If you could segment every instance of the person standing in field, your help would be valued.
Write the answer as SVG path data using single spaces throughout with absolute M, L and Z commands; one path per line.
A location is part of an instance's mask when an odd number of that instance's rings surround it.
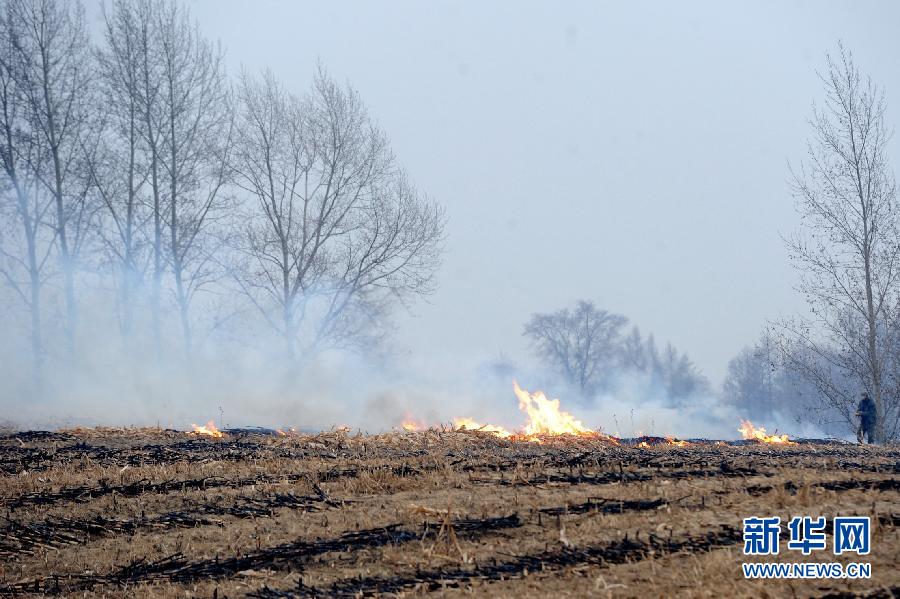
M 856 414 L 860 422 L 857 434 L 858 443 L 862 443 L 865 437 L 869 444 L 874 444 L 875 428 L 877 418 L 876 407 L 874 401 L 869 396 L 867 392 L 863 392 L 857 409 Z

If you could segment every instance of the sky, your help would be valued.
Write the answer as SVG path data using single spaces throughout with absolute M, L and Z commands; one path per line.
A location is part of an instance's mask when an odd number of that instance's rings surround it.
M 629 317 L 636 325 L 688 353 L 715 385 L 720 382 L 733 355 L 757 338 L 766 320 L 804 310 L 782 239 L 797 227 L 787 167 L 802 160 L 813 102 L 824 95 L 815 70 L 825 68 L 825 51 L 836 51 L 839 39 L 853 52 L 859 67 L 887 90 L 889 125 L 900 122 L 900 2 L 614 2 L 306 2 L 282 0 L 189 0 L 190 9 L 206 35 L 223 43 L 231 72 L 269 68 L 290 89 L 301 94 L 309 86 L 318 60 L 334 77 L 355 87 L 391 140 L 394 151 L 420 189 L 443 205 L 448 215 L 446 250 L 437 292 L 398 316 L 394 345 L 414 364 L 438 365 L 461 356 L 487 360 L 502 354 L 516 361 L 528 359 L 528 347 L 521 328 L 531 313 L 557 310 L 583 298 Z M 900 167 L 900 141 L 891 141 L 893 164 Z

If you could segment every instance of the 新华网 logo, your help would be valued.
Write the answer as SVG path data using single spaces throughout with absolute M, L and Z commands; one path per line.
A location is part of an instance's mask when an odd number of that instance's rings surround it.
M 850 563 L 826 562 L 822 563 L 742 563 L 745 578 L 871 578 L 871 563 Z M 871 533 L 870 518 L 866 516 L 840 517 L 832 518 L 831 534 L 833 555 L 855 554 L 861 556 L 868 555 L 871 550 Z M 780 517 L 749 517 L 743 519 L 743 554 L 750 556 L 775 556 L 779 554 L 782 529 Z M 828 546 L 828 529 L 826 517 L 794 516 L 787 524 L 788 536 L 787 549 L 809 557 L 813 552 L 826 550 Z

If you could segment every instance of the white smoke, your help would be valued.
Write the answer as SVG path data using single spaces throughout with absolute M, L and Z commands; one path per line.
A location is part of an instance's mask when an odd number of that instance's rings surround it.
M 0 384 L 0 405 L 8 423 L 20 428 L 55 428 L 63 426 L 158 426 L 183 430 L 213 419 L 220 428 L 238 427 L 294 428 L 307 431 L 326 430 L 338 426 L 374 433 L 399 427 L 406 418 L 430 426 L 449 426 L 455 417 L 467 417 L 516 431 L 526 424 L 511 386 L 514 379 L 527 391 L 542 390 L 591 429 L 622 437 L 646 435 L 691 438 L 739 439 L 740 412 L 709 394 L 674 402 L 661 388 L 635 375 L 618 374 L 609 391 L 587 400 L 535 364 L 517 367 L 482 356 L 417 357 L 401 351 L 383 352 L 367 357 L 345 352 L 326 352 L 300 368 L 286 363 L 277 340 L 259 336 L 255 345 L 241 345 L 210 337 L 189 361 L 169 354 L 159 361 L 149 346 L 125 352 L 118 330 L 86 327 L 91 341 L 78 356 L 77 368 L 63 367 L 61 358 L 48 360 L 44 392 L 30 396 L 29 354 L 8 343 L 1 346 L 7 372 Z M 753 423 L 794 437 L 823 437 L 822 431 L 784 415 L 770 421 Z

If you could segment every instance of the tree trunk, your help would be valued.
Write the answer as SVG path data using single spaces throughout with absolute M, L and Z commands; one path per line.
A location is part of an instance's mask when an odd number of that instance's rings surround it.
M 878 354 L 877 337 L 877 326 L 872 289 L 870 256 L 867 249 L 864 256 L 865 286 L 867 306 L 867 327 L 868 355 L 873 397 L 876 409 L 876 442 L 880 443 L 884 441 L 884 410 L 882 398 L 881 367 Z M 866 229 L 866 239 L 869 233 Z
M 190 359 L 192 355 L 193 348 L 192 329 L 190 321 L 189 301 L 184 286 L 181 266 L 179 265 L 175 270 L 176 288 L 183 339 L 185 358 Z
M 56 124 L 53 100 L 50 87 L 51 58 L 47 47 L 43 45 L 39 48 L 42 85 L 42 110 L 46 111 L 46 134 L 52 160 L 54 177 L 52 193 L 56 204 L 56 227 L 60 249 L 61 266 L 64 278 L 64 293 L 66 309 L 66 322 L 65 331 L 67 352 L 70 360 L 75 357 L 75 340 L 77 321 L 77 309 L 74 288 L 74 262 L 67 234 L 67 218 L 63 185 L 63 168 L 60 153 L 61 142 Z
M 32 270 L 30 283 L 31 291 L 31 338 L 33 365 L 33 379 L 37 393 L 40 393 L 43 386 L 43 363 L 42 330 L 40 302 L 40 287 L 39 274 Z
M 136 147 L 137 143 L 136 120 L 136 113 L 133 99 L 129 111 L 129 153 L 128 176 L 128 196 L 126 208 L 126 215 L 122 280 L 122 321 L 121 332 L 126 345 L 130 346 L 132 333 L 134 309 L 132 303 L 132 289 L 135 284 L 136 273 L 134 251 L 134 228 L 136 192 L 134 187 L 136 164 Z
M 75 352 L 75 338 L 77 322 L 77 309 L 74 288 L 74 263 L 66 230 L 67 220 L 63 191 L 63 170 L 55 128 L 55 123 L 47 80 L 46 61 L 45 62 L 44 98 L 48 117 L 48 129 L 54 173 L 54 187 L 53 192 L 56 208 L 56 230 L 59 242 L 61 267 L 63 271 L 64 281 L 64 292 L 66 311 L 66 323 L 65 332 L 67 353 L 70 359 L 74 358 Z
M 170 216 L 170 250 L 173 262 L 173 273 L 175 281 L 177 299 L 182 330 L 183 346 L 186 358 L 190 360 L 192 349 L 192 339 L 189 315 L 189 297 L 184 285 L 183 274 L 183 256 L 179 242 L 179 218 L 177 189 L 179 176 L 176 147 L 175 104 L 172 76 L 170 71 L 169 76 L 169 104 L 168 108 L 170 144 L 169 158 Z
M 190 303 L 184 283 L 183 276 L 183 265 L 176 248 L 177 236 L 175 227 L 176 219 L 176 211 L 174 202 L 173 201 L 172 210 L 171 242 L 174 256 L 173 265 L 173 273 L 176 289 L 176 297 L 179 309 L 179 313 L 183 340 L 183 348 L 186 360 L 190 360 L 192 353 L 192 333 L 190 321 L 189 304 Z
M 150 296 L 151 327 L 158 361 L 162 358 L 161 327 L 161 291 L 163 270 L 162 255 L 162 212 L 159 183 L 159 159 L 157 139 L 157 134 L 154 129 L 152 112 L 154 107 L 151 102 L 152 94 L 152 87 L 150 79 L 150 69 L 148 52 L 149 42 L 148 33 L 145 29 L 142 33 L 143 71 L 143 90 L 144 96 L 143 115 L 146 126 L 146 133 L 150 154 L 150 169 L 153 204 L 154 233 L 153 238 L 153 273 Z
M 296 336 L 294 328 L 294 312 L 292 302 L 286 294 L 285 299 L 283 315 L 284 321 L 284 334 L 286 345 L 287 356 L 292 364 L 296 356 Z
M 16 183 L 17 193 L 23 218 L 23 223 L 26 240 L 27 250 L 30 292 L 31 339 L 33 367 L 33 379 L 36 391 L 40 392 L 43 385 L 43 358 L 42 335 L 41 302 L 41 288 L 40 271 L 37 258 L 36 242 L 36 225 L 33 221 L 29 212 L 27 199 Z
M 57 232 L 60 248 L 60 260 L 64 278 L 64 293 L 66 312 L 66 321 L 65 332 L 67 353 L 70 359 L 74 358 L 75 352 L 75 340 L 77 321 L 77 309 L 74 288 L 74 265 L 66 229 L 66 217 L 62 189 L 62 171 L 58 150 L 53 149 L 53 156 L 56 184 L 54 192 L 57 216 Z
M 26 244 L 27 267 L 29 279 L 29 307 L 31 326 L 32 376 L 36 392 L 40 393 L 43 383 L 43 360 L 41 306 L 41 287 L 40 268 L 37 257 L 37 237 L 38 224 L 32 216 L 27 195 L 19 178 L 14 159 L 14 145 L 12 128 L 8 126 L 9 116 L 6 105 L 3 107 L 5 142 L 5 149 L 10 159 L 4 165 L 6 173 L 14 189 L 18 213 L 20 217 Z M 36 214 L 41 213 L 36 207 Z
M 151 324 L 153 331 L 154 342 L 158 357 L 162 356 L 161 337 L 161 290 L 163 270 L 162 259 L 162 229 L 161 206 L 159 190 L 158 168 L 155 144 L 151 146 L 151 181 L 153 196 L 154 224 L 154 240 L 153 245 L 154 263 L 153 278 L 151 288 Z

